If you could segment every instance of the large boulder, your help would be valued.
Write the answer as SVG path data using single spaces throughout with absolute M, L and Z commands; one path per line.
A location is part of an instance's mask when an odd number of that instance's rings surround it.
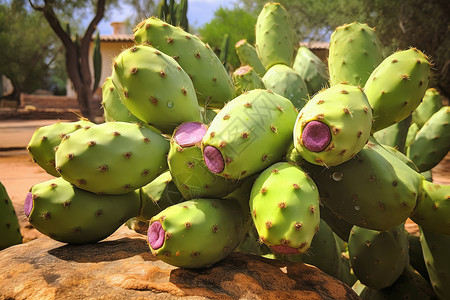
M 0 299 L 142 299 L 146 298 L 157 299 L 272 299 L 360 299 L 347 285 L 312 266 L 299 263 L 288 263 L 240 253 L 234 253 L 224 260 L 208 268 L 192 270 L 177 268 L 157 260 L 151 254 L 145 240 L 140 234 L 120 232 L 97 244 L 79 245 L 68 245 L 44 237 L 0 251 Z

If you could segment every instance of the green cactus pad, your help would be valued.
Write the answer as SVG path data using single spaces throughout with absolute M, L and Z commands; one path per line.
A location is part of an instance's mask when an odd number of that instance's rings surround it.
M 319 194 L 316 185 L 301 167 L 284 162 L 280 162 L 272 165 L 263 171 L 257 178 L 252 188 L 250 199 L 250 208 L 253 220 L 261 242 L 266 244 L 274 251 L 283 254 L 300 254 L 305 252 L 310 246 L 313 238 L 319 227 L 320 220 L 319 205 Z
M 262 80 L 266 89 L 270 90 L 290 100 L 293 104 L 297 110 L 299 110 L 304 107 L 306 103 L 309 99 L 308 90 L 305 82 L 301 76 L 288 66 L 283 64 L 275 64 L 267 70 Z
M 417 300 L 432 300 L 437 298 L 429 282 L 410 266 L 406 266 L 403 272 L 400 276 L 391 286 L 381 289 L 373 289 L 365 286 L 361 291 L 360 295 L 361 299 L 368 300 L 396 300 L 400 299 Z
M 295 47 L 297 43 L 297 37 L 291 20 L 285 8 L 279 3 L 268 2 L 264 6 L 258 16 L 255 29 L 255 38 L 256 50 L 261 61 L 266 70 L 276 64 L 284 64 L 288 66 L 291 66 L 294 57 Z
M 249 65 L 257 74 L 260 77 L 264 76 L 266 69 L 262 64 L 259 58 L 255 47 L 249 43 L 246 39 L 242 39 L 235 44 L 235 50 L 241 64 L 241 66 Z
M 304 80 L 306 84 L 308 92 L 311 97 L 322 89 L 328 85 L 328 74 L 326 66 L 311 50 L 306 47 L 300 46 L 298 50 L 292 67 L 294 71 L 298 73 Z
M 420 196 L 418 199 L 417 204 L 410 216 L 411 219 L 425 230 L 431 231 L 436 233 L 450 235 L 450 185 L 436 184 L 423 179 Z
M 0 250 L 4 249 L 11 246 L 22 243 L 22 236 L 20 231 L 20 227 L 18 219 L 10 198 L 3 184 L 0 181 Z
M 437 233 L 421 228 L 421 236 L 420 240 L 426 267 L 430 278 L 431 285 L 438 299 L 450 299 L 450 287 L 449 283 L 450 273 L 450 261 L 448 257 L 450 246 L 450 236 Z
M 450 150 L 450 106 L 443 106 L 440 110 L 433 114 L 417 133 L 414 138 L 414 139 L 407 150 L 407 155 L 417 166 L 421 173 L 432 169 L 445 157 Z
M 372 123 L 372 112 L 370 106 L 364 93 L 361 89 L 349 84 L 339 84 L 318 93 L 305 105 L 298 115 L 294 130 L 294 145 L 300 155 L 304 157 L 308 162 L 329 167 L 341 164 L 355 156 L 365 145 L 370 135 L 370 131 Z
M 243 229 L 243 218 L 238 204 L 232 200 L 200 198 L 187 201 L 168 207 L 150 220 L 150 226 L 148 232 L 148 241 L 151 252 L 159 259 L 174 266 L 186 268 L 200 268 L 207 267 L 221 260 L 233 252 L 243 239 L 246 233 Z
M 332 34 L 330 40 L 329 47 L 328 68 L 330 76 L 330 86 L 346 82 L 356 86 L 364 86 L 371 73 L 383 60 L 382 54 L 381 43 L 376 35 L 375 30 L 371 28 L 366 24 L 356 22 L 349 24 L 345 24 L 336 28 Z
M 399 122 L 376 132 L 373 135 L 381 145 L 393 147 L 402 153 L 406 153 L 406 142 L 408 133 L 411 123 L 412 118 L 411 115 Z
M 233 72 L 232 77 L 233 82 L 236 91 L 236 95 L 240 95 L 245 92 L 255 89 L 263 89 L 265 88 L 264 84 L 262 80 L 252 68 L 252 67 L 246 65 L 240 67 Z
M 228 179 L 217 175 L 209 170 L 205 164 L 200 146 L 207 129 L 206 125 L 199 123 L 189 122 L 191 123 L 184 123 L 175 130 L 170 143 L 170 148 L 168 156 L 168 165 L 175 184 L 185 199 L 210 197 L 219 198 L 226 196 L 239 186 L 240 183 L 236 180 Z
M 377 231 L 363 228 L 356 226 L 352 228 L 348 243 L 349 254 L 351 265 L 356 276 L 364 285 L 374 289 L 381 289 L 391 286 L 400 276 L 403 272 L 404 268 L 409 264 L 408 245 L 406 234 L 404 232 L 404 224 L 401 224 L 387 231 Z
M 361 151 L 352 159 L 337 166 L 326 168 L 311 164 L 304 164 L 303 166 L 318 186 L 321 198 L 321 202 L 335 214 L 346 222 L 357 226 L 379 231 L 388 230 L 406 221 L 413 210 L 420 193 L 420 187 L 423 177 L 377 143 L 375 139 L 371 139 Z
M 154 216 L 160 212 L 164 209 L 170 206 L 181 202 L 185 200 L 174 183 L 170 171 L 166 171 L 160 175 L 151 182 L 140 189 L 140 194 L 142 205 L 141 204 L 140 214 L 137 218 L 138 220 L 148 222 Z
M 202 149 L 205 162 L 208 168 L 214 173 L 227 178 L 240 179 L 257 173 L 272 164 L 280 160 L 288 150 L 292 140 L 291 136 L 297 112 L 292 103 L 288 99 L 266 90 L 255 89 L 237 97 L 228 103 L 218 114 L 209 127 L 202 141 Z
M 49 174 L 58 178 L 60 175 L 55 168 L 55 151 L 65 136 L 79 129 L 96 125 L 86 119 L 82 119 L 76 122 L 65 122 L 59 121 L 53 124 L 38 128 L 33 134 L 27 146 L 27 150 L 33 161 L 45 170 Z
M 55 240 L 66 243 L 77 244 L 93 243 L 102 240 L 110 235 L 130 218 L 138 216 L 141 203 L 138 190 L 126 194 L 118 195 L 99 195 L 82 190 L 75 187 L 70 183 L 60 177 L 34 185 L 32 188 L 25 201 L 24 211 L 29 221 L 37 230 Z
M 150 46 L 146 45 L 138 45 L 123 51 L 115 58 L 113 66 L 112 79 L 113 83 L 116 88 L 123 103 L 133 115 L 164 132 L 171 133 L 175 127 L 184 122 L 201 120 L 198 103 L 194 87 L 188 75 L 173 58 Z
M 364 87 L 364 90 L 373 109 L 374 122 L 372 132 L 378 131 L 401 121 L 411 114 L 420 104 L 428 87 L 430 72 L 430 63 L 427 56 L 415 48 L 396 52 L 383 60 L 371 74 Z
M 431 88 L 426 91 L 421 104 L 413 111 L 412 115 L 413 121 L 421 128 L 431 116 L 442 108 L 443 104 L 442 103 L 442 98 L 439 92 L 435 88 Z
M 95 193 L 118 194 L 127 193 L 146 185 L 167 169 L 166 155 L 169 149 L 169 142 L 161 135 L 156 133 L 145 127 L 141 127 L 136 124 L 121 122 L 108 122 L 80 130 L 66 136 L 56 151 L 56 168 L 63 178 L 80 188 Z
M 222 63 L 210 47 L 195 36 L 185 31 L 181 28 L 170 25 L 154 17 L 143 21 L 137 25 L 134 31 L 134 36 L 136 44 L 147 43 L 161 51 L 173 57 L 190 77 L 197 93 L 198 102 L 209 107 L 222 108 L 225 103 L 234 97 L 234 88 L 231 79 Z M 195 120 L 184 120 L 187 121 L 197 121 Z

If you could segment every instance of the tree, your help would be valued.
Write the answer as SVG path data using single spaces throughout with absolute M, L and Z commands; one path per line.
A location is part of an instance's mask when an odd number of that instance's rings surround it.
M 337 26 L 356 21 L 375 27 L 377 34 L 385 49 L 386 56 L 398 49 L 406 49 L 412 46 L 417 48 L 430 56 L 434 66 L 432 70 L 432 81 L 430 85 L 438 88 L 441 93 L 448 98 L 450 97 L 450 36 L 448 32 L 450 25 L 450 6 L 447 0 L 411 0 L 407 1 L 399 0 L 280 0 L 281 5 L 285 6 L 291 17 L 301 40 L 328 41 L 331 34 Z M 267 0 L 241 0 L 245 9 L 257 15 Z
M 239 61 L 234 47 L 237 42 L 242 39 L 247 39 L 248 42 L 253 44 L 255 41 L 255 33 L 254 29 L 256 22 L 255 16 L 238 7 L 232 9 L 220 8 L 215 11 L 213 19 L 208 23 L 204 25 L 198 30 L 201 37 L 204 42 L 209 44 L 214 50 L 214 48 L 220 52 L 223 39 L 226 34 L 229 34 L 230 39 L 228 45 L 228 62 L 235 68 L 239 67 Z
M 21 92 L 30 93 L 39 88 L 55 86 L 55 77 L 48 79 L 54 72 L 59 70 L 57 62 L 60 51 L 61 45 L 50 28 L 45 22 L 40 14 L 26 9 L 25 5 L 25 1 L 16 0 L 14 1 L 0 1 L 0 44 L 2 45 L 0 57 L 0 74 L 4 75 L 10 79 L 13 86 L 13 93 L 6 97 L 19 101 Z

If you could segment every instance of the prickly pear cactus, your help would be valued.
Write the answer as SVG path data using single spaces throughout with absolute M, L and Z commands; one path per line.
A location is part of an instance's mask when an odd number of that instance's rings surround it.
M 96 193 L 116 194 L 127 193 L 146 185 L 167 169 L 166 155 L 169 149 L 169 142 L 161 135 L 156 133 L 145 127 L 141 127 L 136 124 L 121 122 L 108 122 L 77 131 L 65 137 L 56 151 L 56 168 L 63 178 L 81 189 Z
M 371 139 L 359 153 L 352 159 L 337 166 L 326 168 L 311 164 L 303 166 L 312 178 L 320 188 L 321 202 L 342 219 L 348 223 L 373 230 L 384 231 L 400 224 L 407 219 L 415 207 L 420 191 L 420 187 L 423 177 L 408 166 L 402 161 L 390 153 L 377 143 L 375 139 Z
M 381 144 L 385 146 L 393 147 L 397 149 L 402 153 L 406 153 L 406 142 L 409 129 L 411 124 L 412 117 L 411 115 L 401 121 L 400 122 L 385 128 L 374 133 L 373 135 L 377 141 Z
M 241 66 L 250 65 L 248 66 L 252 67 L 259 77 L 263 77 L 266 71 L 265 67 L 262 64 L 260 60 L 256 51 L 255 47 L 249 43 L 246 39 L 242 39 L 235 44 L 235 50 L 241 64 Z
M 60 121 L 53 124 L 38 128 L 33 134 L 27 146 L 28 152 L 34 162 L 36 163 L 52 176 L 59 177 L 60 175 L 55 168 L 55 151 L 65 136 L 79 129 L 96 125 L 86 119 L 82 119 L 75 122 L 64 122 Z
M 136 44 L 147 43 L 168 55 L 172 56 L 189 76 L 197 93 L 198 102 L 209 107 L 222 108 L 225 103 L 234 97 L 234 88 L 231 79 L 222 63 L 210 47 L 195 36 L 185 31 L 181 28 L 170 25 L 154 17 L 143 21 L 137 25 L 134 31 L 134 36 Z M 168 93 L 166 89 L 163 89 L 164 93 Z M 198 121 L 196 120 L 184 120 L 187 121 Z M 173 87 L 168 89 L 175 89 Z
M 279 3 L 268 2 L 264 6 L 258 16 L 255 29 L 255 40 L 256 50 L 261 61 L 266 70 L 276 64 L 284 64 L 288 66 L 291 66 L 294 57 L 295 47 L 297 43 L 297 37 L 289 16 L 285 8 Z
M 372 113 L 371 108 L 364 93 L 361 89 L 349 84 L 338 84 L 315 95 L 305 106 L 298 115 L 294 130 L 294 146 L 298 151 L 308 162 L 329 167 L 338 165 L 354 157 L 364 146 L 368 140 L 372 124 Z
M 181 124 L 175 131 L 170 142 L 170 148 L 168 156 L 168 165 L 175 184 L 185 199 L 212 197 L 219 198 L 226 196 L 239 186 L 240 183 L 236 180 L 228 179 L 217 175 L 211 172 L 204 163 L 201 148 L 201 142 L 207 130 L 207 126 L 201 123 L 190 122 Z
M 429 300 L 436 299 L 436 295 L 431 287 L 429 282 L 410 266 L 406 266 L 403 272 L 400 276 L 391 286 L 381 289 L 373 289 L 365 286 L 360 293 L 360 297 L 365 300 L 395 300 L 399 299 L 418 300 Z
M 336 28 L 332 34 L 330 40 L 329 47 L 328 68 L 330 76 L 330 87 L 343 82 L 348 82 L 353 85 L 358 86 L 364 86 L 371 73 L 383 60 L 381 44 L 374 29 L 365 24 L 354 22 L 350 24 L 345 24 Z
M 441 109 L 443 105 L 442 102 L 442 98 L 439 92 L 435 88 L 427 89 L 420 105 L 414 110 L 412 114 L 413 122 L 417 124 L 420 128 L 424 125 L 432 115 Z
M 316 185 L 303 169 L 295 165 L 284 162 L 280 162 L 272 165 L 266 169 L 258 176 L 253 185 L 250 198 L 250 208 L 253 220 L 261 242 L 266 244 L 274 251 L 281 254 L 301 254 L 308 250 L 315 234 L 318 230 L 320 221 L 319 204 L 319 194 Z
M 173 58 L 148 45 L 138 45 L 121 52 L 115 59 L 113 64 L 112 79 L 113 83 L 116 88 L 123 103 L 133 115 L 164 132 L 171 133 L 175 127 L 184 122 L 201 120 L 196 94 L 191 80 L 188 75 Z
M 420 240 L 426 267 L 430 278 L 431 285 L 438 299 L 450 299 L 450 287 L 448 278 L 450 278 L 450 261 L 448 258 L 448 249 L 450 249 L 450 236 L 437 233 L 421 228 L 421 236 Z
M 151 252 L 159 259 L 174 266 L 186 268 L 201 268 L 210 266 L 232 253 L 243 239 L 246 233 L 243 229 L 243 218 L 238 204 L 232 200 L 200 198 L 190 200 L 168 207 L 150 220 L 150 226 L 148 232 L 148 242 Z
M 440 110 L 433 114 L 417 133 L 406 152 L 408 156 L 417 166 L 421 173 L 430 170 L 438 164 L 447 154 L 450 150 L 450 106 L 443 106 Z
M 151 182 L 140 189 L 141 207 L 139 216 L 137 218 L 148 223 L 151 218 L 169 206 L 185 201 L 185 200 L 174 183 L 170 171 L 166 171 L 160 175 Z
M 16 213 L 9 196 L 4 186 L 0 181 L 0 250 L 4 249 L 11 246 L 22 243 L 22 237 L 18 220 Z
M 306 47 L 300 46 L 296 54 L 292 68 L 296 72 L 303 78 L 306 84 L 308 92 L 311 97 L 322 89 L 327 87 L 329 78 L 326 66 L 313 52 Z
M 255 89 L 263 89 L 265 88 L 264 84 L 262 80 L 252 68 L 252 67 L 246 65 L 240 67 L 233 72 L 232 77 L 233 82 L 236 91 L 236 95 L 240 95 L 245 92 Z
M 74 186 L 60 177 L 34 185 L 26 197 L 24 207 L 24 211 L 30 223 L 40 232 L 58 241 L 66 243 L 77 244 L 93 243 L 102 240 L 110 235 L 129 219 L 139 215 L 140 203 L 139 191 L 133 191 L 129 193 L 120 195 L 99 195 L 79 189 Z
M 415 207 L 410 216 L 411 219 L 425 230 L 441 234 L 450 235 L 450 185 L 438 184 L 423 180 L 420 191 L 420 196 Z
M 372 132 L 378 131 L 401 121 L 411 114 L 420 104 L 428 87 L 430 72 L 430 63 L 427 56 L 417 49 L 411 47 L 410 49 L 397 52 L 384 59 L 370 75 L 364 87 L 364 90 L 373 109 L 374 125 L 373 123 Z
M 309 100 L 308 91 L 306 84 L 302 77 L 293 70 L 293 69 L 286 65 L 282 64 L 275 64 L 267 70 L 265 74 L 262 79 L 266 88 L 267 89 L 288 99 L 291 101 L 296 109 L 299 110 L 304 107 L 307 101 Z
M 287 99 L 266 90 L 255 89 L 237 97 L 228 103 L 218 114 L 210 125 L 202 141 L 202 150 L 205 163 L 210 171 L 226 178 L 239 179 L 255 174 L 281 159 L 288 149 L 291 143 L 291 136 L 297 112 L 292 103 Z
M 348 247 L 350 260 L 354 273 L 361 283 L 373 289 L 381 289 L 391 286 L 400 276 L 403 272 L 404 268 L 409 264 L 408 245 L 406 234 L 404 232 L 404 224 L 401 224 L 387 231 L 377 231 L 363 228 L 356 226 L 353 227 L 349 238 Z

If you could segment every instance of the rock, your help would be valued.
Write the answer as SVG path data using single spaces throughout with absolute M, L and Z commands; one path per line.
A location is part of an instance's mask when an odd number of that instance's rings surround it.
M 0 299 L 154 299 L 327 299 L 359 299 L 355 292 L 348 286 L 312 266 L 299 263 L 288 263 L 240 253 L 234 253 L 224 260 L 209 268 L 193 270 L 177 268 L 155 259 L 151 254 L 144 237 L 130 231 L 129 233 L 119 232 L 99 243 L 84 245 L 68 245 L 44 237 L 0 251 Z

